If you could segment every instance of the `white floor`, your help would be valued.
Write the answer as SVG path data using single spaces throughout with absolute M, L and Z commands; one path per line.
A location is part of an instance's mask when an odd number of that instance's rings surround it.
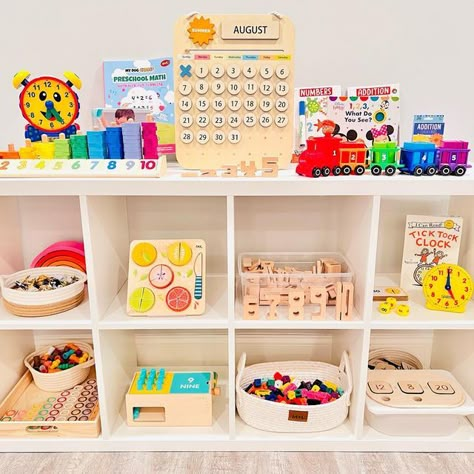
M 100 453 L 0 454 L 0 472 L 4 474 L 70 474 L 83 473 L 94 474 L 111 473 L 115 474 L 130 473 L 138 474 L 155 473 L 235 473 L 308 474 L 313 473 L 340 474 L 412 474 L 434 473 L 439 474 L 469 474 L 474 472 L 474 454 L 386 453 L 309 453 L 273 452 L 259 453 L 255 452 L 243 453 L 212 452 L 206 453 L 149 453 L 132 452 L 128 453 Z

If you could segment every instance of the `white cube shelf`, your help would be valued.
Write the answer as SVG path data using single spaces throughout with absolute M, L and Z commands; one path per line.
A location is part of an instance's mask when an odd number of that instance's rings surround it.
M 77 309 L 48 318 L 16 318 L 0 307 L 0 396 L 7 394 L 23 371 L 22 361 L 25 355 L 49 340 L 83 337 L 94 343 L 103 433 L 96 439 L 2 439 L 0 451 L 241 450 L 474 451 L 474 418 L 467 418 L 451 437 L 400 437 L 384 435 L 369 427 L 365 419 L 367 365 L 370 348 L 388 346 L 413 352 L 429 367 L 450 370 L 474 398 L 474 306 L 471 302 L 465 315 L 425 311 L 422 298 L 413 297 L 410 317 L 381 316 L 372 301 L 374 282 L 398 282 L 403 248 L 403 232 L 406 214 L 456 214 L 464 217 L 464 230 L 460 262 L 474 272 L 474 251 L 471 246 L 474 229 L 474 180 L 471 172 L 466 177 L 332 177 L 316 180 L 297 177 L 292 170 L 281 172 L 279 178 L 180 178 L 180 170 L 171 167 L 167 176 L 159 179 L 5 179 L 0 185 L 0 274 L 7 274 L 24 268 L 38 252 L 56 240 L 84 239 L 88 272 L 88 297 Z M 349 416 L 341 426 L 326 432 L 303 434 L 270 433 L 250 427 L 241 420 L 235 410 L 235 371 L 238 358 L 245 350 L 249 364 L 266 361 L 308 359 L 337 364 L 344 349 L 350 353 L 354 386 Z M 352 321 L 293 321 L 243 320 L 237 273 L 237 255 L 252 252 L 342 252 L 354 268 L 355 316 Z M 126 314 L 126 291 L 129 245 L 132 239 L 157 239 L 162 238 L 204 238 L 208 249 L 208 267 L 206 312 L 203 316 L 158 318 L 130 317 Z M 130 428 L 125 421 L 124 397 L 134 371 L 141 367 L 164 367 L 168 369 L 206 369 L 218 371 L 222 395 L 214 399 L 214 424 L 208 428 Z

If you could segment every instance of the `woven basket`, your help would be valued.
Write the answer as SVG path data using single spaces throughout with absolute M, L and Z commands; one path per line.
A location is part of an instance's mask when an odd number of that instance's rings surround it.
M 314 432 L 330 430 L 343 423 L 347 417 L 352 389 L 352 378 L 348 354 L 344 351 L 339 367 L 327 363 L 304 361 L 293 361 L 262 363 L 246 367 L 246 353 L 242 354 L 238 366 L 236 381 L 236 401 L 238 413 L 244 422 L 255 428 L 267 431 L 280 432 Z M 290 374 L 302 380 L 312 380 L 316 379 L 327 380 L 339 386 L 344 390 L 344 394 L 337 400 L 327 404 L 306 406 L 282 404 L 263 399 L 245 392 L 245 388 L 257 378 L 267 377 L 271 379 L 276 371 L 285 374 Z
M 84 285 L 87 278 L 83 272 L 69 267 L 41 267 L 37 268 L 23 270 L 8 276 L 0 276 L 0 287 L 2 291 L 3 301 L 5 308 L 14 315 L 29 317 L 36 317 L 47 316 L 67 311 L 79 305 L 82 301 L 84 297 Z M 22 279 L 28 276 L 36 277 L 43 274 L 48 275 L 56 275 L 75 276 L 80 279 L 76 282 L 67 286 L 49 291 L 35 292 L 29 292 L 12 289 L 9 287 L 17 280 Z
M 25 365 L 31 373 L 37 387 L 42 390 L 49 392 L 59 392 L 73 387 L 81 383 L 87 379 L 91 368 L 95 363 L 92 346 L 82 341 L 73 343 L 83 351 L 89 353 L 90 357 L 88 361 L 60 372 L 50 373 L 42 373 L 34 369 L 31 364 L 34 357 L 43 355 L 51 346 L 44 347 L 28 355 L 24 360 Z M 63 349 L 67 342 L 62 342 L 53 346 Z

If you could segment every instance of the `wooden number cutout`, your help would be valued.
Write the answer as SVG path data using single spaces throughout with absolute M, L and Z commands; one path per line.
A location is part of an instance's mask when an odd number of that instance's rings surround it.
M 271 300 L 269 312 L 267 314 L 266 319 L 269 320 L 276 320 L 278 319 L 277 312 L 277 307 L 280 302 L 280 295 L 276 294 L 272 294 L 274 295 L 270 295 L 270 302 Z
M 233 165 L 225 165 L 223 168 L 222 177 L 237 177 L 237 166 Z
M 304 300 L 305 296 L 304 294 L 304 290 L 290 290 L 288 295 L 289 313 L 289 320 L 304 320 Z
M 345 283 L 337 282 L 336 285 L 336 320 L 347 321 L 352 320 L 353 302 L 353 296 L 354 288 L 352 283 L 344 282 Z
M 248 296 L 244 296 L 244 319 L 247 320 L 258 320 L 259 318 L 259 312 L 258 297 L 254 296 L 246 295 Z
M 314 320 L 322 320 L 326 319 L 326 306 L 327 296 L 326 288 L 316 287 L 310 287 L 310 303 L 319 305 L 319 312 L 312 312 L 310 317 Z
M 216 177 L 217 175 L 216 170 L 210 169 L 205 169 L 201 171 L 201 177 Z
M 262 177 L 274 177 L 278 176 L 278 159 L 276 158 L 263 158 L 262 163 Z
M 243 174 L 243 176 L 248 177 L 255 177 L 256 173 L 256 166 L 255 161 L 251 161 L 249 162 L 241 161 L 240 165 L 240 169 Z

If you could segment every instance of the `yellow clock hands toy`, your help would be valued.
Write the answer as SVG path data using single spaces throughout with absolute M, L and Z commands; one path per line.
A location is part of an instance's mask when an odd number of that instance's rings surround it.
M 464 312 L 467 304 L 471 298 L 473 293 L 473 282 L 471 277 L 467 271 L 458 265 L 452 264 L 442 264 L 434 267 L 427 273 L 423 281 L 423 289 L 426 300 L 426 308 L 433 310 L 444 311 L 460 313 Z
M 13 86 L 17 89 L 24 85 L 19 98 L 20 108 L 24 117 L 29 123 L 25 128 L 25 137 L 35 141 L 41 140 L 41 135 L 45 134 L 51 137 L 57 137 L 61 131 L 67 137 L 77 132 L 79 126 L 74 123 L 78 116 L 80 107 L 77 94 L 73 91 L 71 87 L 81 88 L 82 82 L 76 74 L 68 71 L 64 73 L 66 81 L 50 76 L 41 76 L 29 81 L 30 73 L 23 70 L 14 75 Z

